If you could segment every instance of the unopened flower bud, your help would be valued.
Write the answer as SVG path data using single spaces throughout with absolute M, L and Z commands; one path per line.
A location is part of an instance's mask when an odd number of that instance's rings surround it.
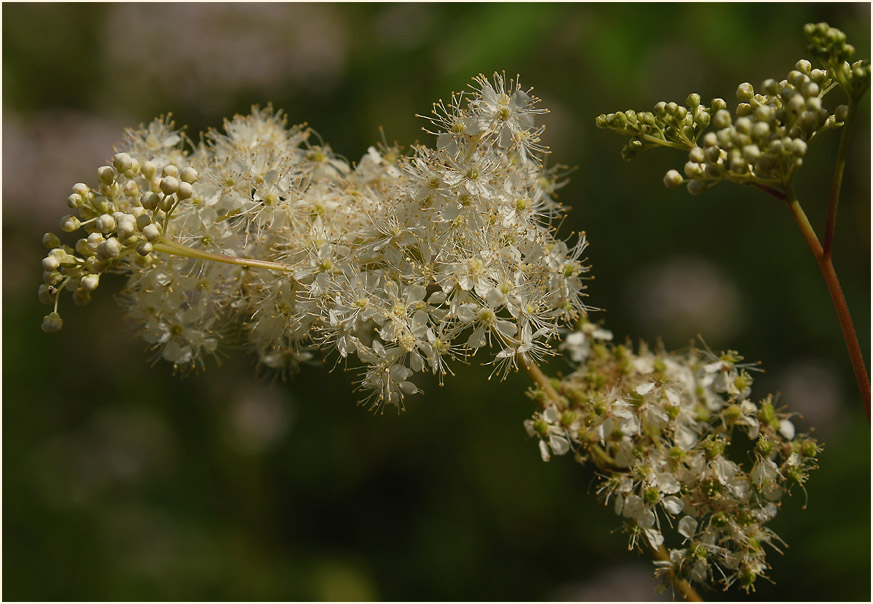
M 686 99 L 686 104 L 690 109 L 694 110 L 700 105 L 701 99 L 700 95 L 696 93 L 691 93 Z
M 38 298 L 42 304 L 50 305 L 54 303 L 54 298 L 58 290 L 55 288 L 46 284 L 40 284 L 38 290 Z
M 51 254 L 43 258 L 42 262 L 43 270 L 48 272 L 54 271 L 58 269 L 60 265 L 60 261 L 57 255 Z
M 754 95 L 754 89 L 751 83 L 745 82 L 739 85 L 737 89 L 736 94 L 738 100 L 743 101 L 748 101 L 752 99 Z
M 140 198 L 140 203 L 142 207 L 148 210 L 153 210 L 157 207 L 160 200 L 159 196 L 154 192 L 150 191 L 143 194 Z
M 705 181 L 698 179 L 694 179 L 689 181 L 687 187 L 688 192 L 693 195 L 697 195 L 701 193 L 705 190 L 706 186 Z
M 59 247 L 61 244 L 60 239 L 53 233 L 45 233 L 43 236 L 42 242 L 45 247 L 50 249 Z
M 175 165 L 171 164 L 167 164 L 162 171 L 162 176 L 165 177 L 174 177 L 174 178 L 179 176 L 179 170 Z
M 721 109 L 716 112 L 713 121 L 713 127 L 717 129 L 723 129 L 728 127 L 731 123 L 731 115 L 727 110 Z
M 137 253 L 142 256 L 146 256 L 153 251 L 153 245 L 148 241 L 142 240 L 137 243 L 136 248 Z
M 150 180 L 156 175 L 157 169 L 154 163 L 148 160 L 143 162 L 140 169 L 142 174 L 145 178 Z
M 680 173 L 674 169 L 667 172 L 664 178 L 664 183 L 666 187 L 671 189 L 677 187 L 684 181 Z
M 128 171 L 133 165 L 133 161 L 131 157 L 126 153 L 119 153 L 114 156 L 113 161 L 113 166 L 119 173 L 123 173 Z
M 835 109 L 834 116 L 837 122 L 845 122 L 848 117 L 848 105 L 840 105 Z
M 191 184 L 195 183 L 199 178 L 198 171 L 191 167 L 185 167 L 181 172 L 179 177 L 181 181 Z
M 121 252 L 122 247 L 118 239 L 113 237 L 108 239 L 99 245 L 97 249 L 97 257 L 102 260 L 118 258 Z
M 690 161 L 685 163 L 684 169 L 685 175 L 689 178 L 695 178 L 703 175 L 704 171 L 703 166 L 699 163 Z
M 132 220 L 123 220 L 118 223 L 117 230 L 118 237 L 121 239 L 126 239 L 131 236 L 136 232 L 136 223 Z
M 160 237 L 160 229 L 154 224 L 150 224 L 142 229 L 143 234 L 148 241 L 153 241 Z
M 116 222 L 114 217 L 108 214 L 104 214 L 96 218 L 95 225 L 97 230 L 103 233 L 109 233 L 115 230 L 116 226 Z
M 52 333 L 60 331 L 63 325 L 63 321 L 57 312 L 52 312 L 44 317 L 41 326 L 42 330 L 48 333 Z
M 754 164 L 760 157 L 761 153 L 759 148 L 757 145 L 751 144 L 743 147 L 743 157 L 748 163 Z
M 174 193 L 178 190 L 179 186 L 179 182 L 177 178 L 173 176 L 166 176 L 160 180 L 160 188 L 162 192 L 166 195 L 170 195 Z
M 75 231 L 80 228 L 81 224 L 80 220 L 75 216 L 71 215 L 67 215 L 61 218 L 60 225 L 60 229 L 65 232 L 71 232 Z
M 193 194 L 193 188 L 191 184 L 186 182 L 181 182 L 178 186 L 177 197 L 180 199 L 186 199 L 190 198 Z
M 71 209 L 75 209 L 81 206 L 83 201 L 80 195 L 75 193 L 68 196 L 67 200 L 67 204 Z
M 102 184 L 109 185 L 115 182 L 116 174 L 114 169 L 110 166 L 103 166 L 97 169 L 97 175 L 98 179 Z
M 79 287 L 87 291 L 94 291 L 98 287 L 99 283 L 99 274 L 89 274 L 84 277 L 80 280 Z

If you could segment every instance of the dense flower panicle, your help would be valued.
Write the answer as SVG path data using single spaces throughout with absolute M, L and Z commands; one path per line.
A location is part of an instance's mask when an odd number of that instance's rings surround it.
M 285 116 L 267 107 L 226 121 L 222 132 L 210 131 L 195 145 L 165 117 L 126 135 L 110 165 L 99 168 L 95 185 L 76 184 L 67 202 L 75 213 L 63 218 L 60 229 L 81 235 L 73 246 L 48 233 L 40 300 L 54 306 L 42 328 L 55 332 L 63 324 L 57 311 L 60 291 L 70 290 L 76 303 L 87 303 L 103 272 L 121 273 L 128 278 L 122 301 L 146 340 L 160 356 L 180 368 L 203 365 L 204 358 L 216 353 L 234 331 L 226 326 L 240 323 L 247 343 L 266 367 L 285 371 L 318 352 L 335 352 L 340 362 L 364 365 L 361 384 L 373 406 L 401 405 L 404 395 L 418 391 L 412 374 L 425 371 L 443 378 L 451 360 L 493 347 L 495 370 L 514 369 L 518 355 L 539 359 L 560 327 L 584 314 L 584 234 L 574 243 L 555 240 L 552 221 L 562 211 L 553 194 L 561 184 L 557 170 L 542 168 L 538 100 L 515 81 L 496 73 L 492 79 L 476 77 L 471 92 L 453 95 L 451 104 L 438 104 L 430 121 L 438 138 L 436 148 L 417 146 L 407 156 L 397 147 L 371 147 L 358 164 L 350 164 L 314 138 L 306 126 L 287 127 Z
M 845 34 L 823 23 L 806 25 L 805 31 L 810 41 L 810 53 L 821 61 L 823 69 L 814 68 L 809 60 L 800 60 L 783 80 L 766 79 L 757 92 L 750 82 L 741 83 L 736 90 L 738 104 L 732 114 L 725 100 L 716 98 L 706 107 L 697 93 L 689 95 L 685 104 L 660 102 L 649 112 L 628 111 L 601 115 L 596 118 L 596 126 L 631 136 L 621 154 L 628 160 L 641 151 L 660 146 L 688 150 L 688 160 L 682 172 L 670 170 L 664 178 L 665 186 L 672 188 L 686 182 L 689 193 L 697 194 L 723 180 L 769 187 L 779 187 L 789 182 L 806 155 L 809 143 L 822 132 L 843 126 L 848 114 L 848 105 L 839 105 L 832 111 L 823 105 L 823 96 L 839 85 L 852 103 L 866 91 L 870 83 L 870 61 L 847 62 L 854 55 L 854 48 L 845 43 Z
M 611 332 L 582 320 L 578 330 L 565 339 L 564 350 L 574 361 L 581 363 L 576 371 L 556 383 L 557 401 L 538 389 L 531 394 L 543 407 L 524 423 L 529 435 L 537 439 L 543 460 L 572 452 L 579 463 L 593 462 L 600 477 L 598 495 L 620 515 L 630 536 L 631 547 L 666 548 L 670 559 L 661 564 L 661 572 L 669 570 L 681 579 L 697 582 L 722 581 L 727 585 L 737 582 L 748 591 L 767 570 L 764 545 L 778 550 L 778 537 L 765 526 L 777 513 L 781 497 L 794 486 L 802 489 L 810 470 L 815 468 L 820 445 L 808 435 L 797 434 L 789 415 L 778 411 L 771 396 L 755 403 L 750 397 L 752 378 L 738 353 L 728 352 L 718 356 L 706 350 L 692 349 L 682 354 L 612 344 Z M 732 440 L 741 433 L 750 449 L 732 448 Z

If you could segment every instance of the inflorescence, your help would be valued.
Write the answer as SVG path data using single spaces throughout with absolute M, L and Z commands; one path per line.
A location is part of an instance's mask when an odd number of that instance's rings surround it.
M 695 583 L 723 582 L 726 587 L 736 582 L 746 590 L 752 589 L 757 578 L 766 576 L 765 546 L 779 550 L 780 540 L 765 524 L 776 516 L 782 496 L 793 487 L 803 489 L 810 471 L 815 468 L 820 445 L 810 436 L 797 434 L 789 414 L 780 411 L 771 396 L 755 402 L 751 397 L 753 365 L 743 364 L 741 356 L 731 351 L 718 355 L 694 347 L 681 354 L 611 343 L 612 333 L 583 319 L 562 346 L 571 358 L 581 364 L 575 372 L 553 383 L 557 399 L 539 387 L 529 393 L 542 407 L 524 424 L 530 436 L 537 438 L 544 462 L 554 455 L 572 454 L 579 463 L 594 463 L 599 477 L 598 495 L 606 503 L 613 505 L 630 537 L 630 548 L 666 549 L 658 571 Z
M 844 125 L 849 111 L 849 105 L 840 105 L 830 111 L 823 103 L 824 96 L 839 85 L 852 103 L 865 93 L 870 83 L 870 64 L 869 60 L 849 62 L 854 56 L 854 48 L 848 44 L 844 33 L 823 23 L 807 25 L 804 30 L 810 42 L 809 54 L 821 62 L 823 69 L 814 68 L 809 60 L 802 59 L 781 81 L 766 79 L 758 92 L 748 81 L 739 85 L 736 92 L 738 103 L 733 114 L 727 108 L 727 103 L 721 98 L 714 99 L 708 106 L 701 104 L 701 96 L 695 93 L 689 95 L 684 106 L 674 102 L 659 102 L 651 112 L 628 111 L 601 115 L 596 118 L 596 125 L 631 137 L 621 153 L 625 159 L 631 159 L 640 151 L 656 147 L 668 147 L 688 151 L 688 160 L 682 172 L 671 170 L 664 177 L 665 186 L 672 188 L 686 183 L 689 193 L 698 194 L 714 184 L 724 180 L 780 190 L 791 181 L 795 171 L 802 163 L 811 142 L 821 133 Z
M 284 116 L 267 107 L 225 122 L 224 132 L 210 131 L 195 145 L 167 117 L 130 132 L 109 164 L 98 168 L 96 185 L 77 183 L 67 201 L 73 213 L 61 219 L 61 231 L 80 234 L 74 245 L 65 245 L 51 232 L 42 240 L 50 250 L 43 260 L 44 280 L 38 297 L 54 309 L 42 321 L 45 332 L 62 328 L 58 305 L 61 291 L 68 290 L 77 304 L 86 304 L 106 273 L 120 273 L 128 278 L 122 301 L 146 342 L 175 367 L 199 367 L 236 332 L 229 327 L 241 323 L 244 340 L 264 366 L 287 371 L 315 353 L 336 352 L 338 360 L 363 364 L 361 385 L 371 406 L 402 405 L 403 396 L 419 391 L 411 379 L 415 372 L 450 373 L 448 362 L 494 346 L 493 369 L 502 374 L 517 366 L 519 357 L 536 360 L 548 353 L 559 329 L 584 315 L 584 233 L 572 243 L 555 239 L 553 221 L 562 211 L 554 196 L 562 183 L 557 169 L 544 168 L 538 100 L 515 79 L 476 77 L 470 91 L 435 104 L 428 131 L 437 136 L 436 148 L 417 145 L 405 156 L 397 146 L 372 147 L 356 165 L 336 156 L 328 146 L 314 143 L 311 131 L 303 126 L 288 128 Z

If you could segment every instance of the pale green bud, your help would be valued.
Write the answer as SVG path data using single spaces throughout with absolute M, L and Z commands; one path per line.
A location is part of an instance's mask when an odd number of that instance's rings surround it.
M 60 239 L 53 233 L 45 233 L 43 236 L 42 242 L 45 247 L 50 249 L 59 247 L 61 244 Z
M 736 92 L 737 99 L 741 101 L 748 101 L 752 99 L 754 95 L 754 89 L 751 83 L 745 82 L 739 85 Z

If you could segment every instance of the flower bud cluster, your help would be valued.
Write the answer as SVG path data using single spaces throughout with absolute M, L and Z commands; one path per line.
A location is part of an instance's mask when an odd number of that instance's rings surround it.
M 832 27 L 824 22 L 814 24 L 810 23 L 804 26 L 804 32 L 809 41 L 808 52 L 828 68 L 834 78 L 844 89 L 849 97 L 856 99 L 863 95 L 869 87 L 871 66 L 869 60 L 852 61 L 855 54 L 855 47 L 846 42 L 846 34 L 840 30 Z
M 628 160 L 640 151 L 660 146 L 688 150 L 688 159 L 682 171 L 670 170 L 664 177 L 664 184 L 670 189 L 686 182 L 689 193 L 698 194 L 713 185 L 724 180 L 780 189 L 791 180 L 796 169 L 802 164 L 810 142 L 823 131 L 843 126 L 848 114 L 848 106 L 840 105 L 832 111 L 824 106 L 823 97 L 839 83 L 845 88 L 850 98 L 858 98 L 869 86 L 869 61 L 850 64 L 846 61 L 854 52 L 842 32 L 822 23 L 806 26 L 805 30 L 811 42 L 810 53 L 822 60 L 824 69 L 813 68 L 809 60 L 800 60 L 783 80 L 766 79 L 758 91 L 748 82 L 741 83 L 736 90 L 738 102 L 734 112 L 729 111 L 725 100 L 717 98 L 707 107 L 701 106 L 699 94 L 689 95 L 685 106 L 675 103 L 659 102 L 651 113 L 628 111 L 597 116 L 596 125 L 631 137 L 621 155 Z
M 720 580 L 728 586 L 736 582 L 748 591 L 766 572 L 765 546 L 778 550 L 778 537 L 765 525 L 776 516 L 782 496 L 794 486 L 802 489 L 810 471 L 815 468 L 820 445 L 810 436 L 798 434 L 789 416 L 777 409 L 771 396 L 757 402 L 750 399 L 752 379 L 735 351 L 716 356 L 710 352 L 694 349 L 680 354 L 612 344 L 610 332 L 583 321 L 579 330 L 565 340 L 568 354 L 584 361 L 573 374 L 554 381 L 558 401 L 538 389 L 531 394 L 543 407 L 524 425 L 531 436 L 537 438 L 543 460 L 572 452 L 577 461 L 595 463 L 600 479 L 598 494 L 622 519 L 632 547 L 665 548 L 668 557 L 659 570 L 693 582 Z
M 633 159 L 639 152 L 661 146 L 665 146 L 684 149 L 694 144 L 700 135 L 712 123 L 712 116 L 727 106 L 723 99 L 714 99 L 709 106 L 702 105 L 700 96 L 694 92 L 686 100 L 686 106 L 673 102 L 659 102 L 651 112 L 638 112 L 634 110 L 598 115 L 594 123 L 601 128 L 613 130 L 631 137 L 621 152 L 623 158 L 627 160 Z
M 327 145 L 314 144 L 306 127 L 287 128 L 284 117 L 268 108 L 224 122 L 224 132 L 210 131 L 198 145 L 189 144 L 166 119 L 129 133 L 111 164 L 98 170 L 96 189 L 77 184 L 69 203 L 78 213 L 63 220 L 63 231 L 86 231 L 74 248 L 62 247 L 54 234 L 44 238 L 51 251 L 43 262 L 47 277 L 40 299 L 56 306 L 43 327 L 58 329 L 57 290 L 92 291 L 101 273 L 111 270 L 128 275 L 122 302 L 160 356 L 179 367 L 198 366 L 224 342 L 234 323 L 242 323 L 245 341 L 266 367 L 286 371 L 318 352 L 335 352 L 340 361 L 365 366 L 361 385 L 373 407 L 402 404 L 403 396 L 418 391 L 412 374 L 426 371 L 442 379 L 451 360 L 494 347 L 495 372 L 513 369 L 520 354 L 535 359 L 550 352 L 549 342 L 562 326 L 584 314 L 584 234 L 571 244 L 555 239 L 553 221 L 562 211 L 554 196 L 561 183 L 556 169 L 542 168 L 541 126 L 535 126 L 538 99 L 502 74 L 476 77 L 471 92 L 453 95 L 451 104 L 438 103 L 430 120 L 437 147 L 415 146 L 407 156 L 397 147 L 372 147 L 356 165 L 336 156 Z
M 198 173 L 190 167 L 184 169 L 181 184 L 178 179 L 179 169 L 170 161 L 174 159 L 183 160 L 183 155 L 177 151 L 163 159 L 167 162 L 158 176 L 156 164 L 148 160 L 141 162 L 126 151 L 117 153 L 109 164 L 97 169 L 95 188 L 82 183 L 74 184 L 66 203 L 73 212 L 60 218 L 60 231 L 81 235 L 73 246 L 63 244 L 55 233 L 45 233 L 43 243 L 50 250 L 42 262 L 44 283 L 38 288 L 41 302 L 54 306 L 54 311 L 44 318 L 42 329 L 50 332 L 59 330 L 63 323 L 57 311 L 60 292 L 65 289 L 72 292 L 73 301 L 80 306 L 88 303 L 103 274 L 133 262 L 139 267 L 146 267 L 154 262 L 151 242 L 158 238 L 170 209 L 189 196 Z M 152 143 L 173 146 L 181 140 L 177 133 L 167 130 L 168 122 L 159 119 L 151 126 L 150 135 L 163 135 L 163 142 L 156 139 Z

